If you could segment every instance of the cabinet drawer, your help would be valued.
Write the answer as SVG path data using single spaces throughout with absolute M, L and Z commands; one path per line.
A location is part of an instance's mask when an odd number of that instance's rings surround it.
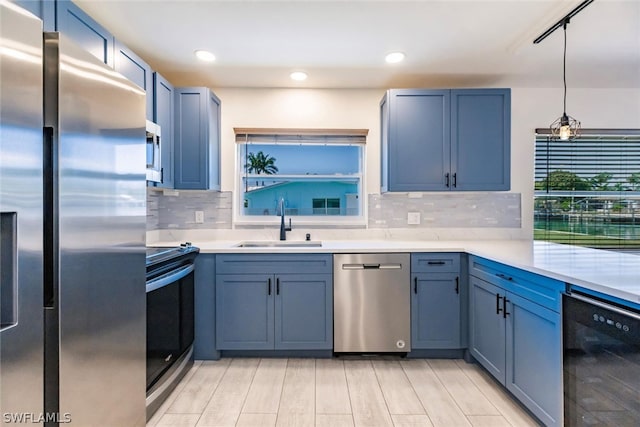
M 414 253 L 411 257 L 411 272 L 414 273 L 428 272 L 433 273 L 459 273 L 460 269 L 460 254 L 456 253 Z
M 550 309 L 556 312 L 560 312 L 561 308 L 561 295 L 565 288 L 564 283 L 560 281 L 482 258 L 471 256 L 469 259 L 469 271 L 470 275 L 480 278 L 534 302 Z
M 286 274 L 293 273 L 310 274 L 332 274 L 333 269 L 332 254 L 224 254 L 216 256 L 216 274 Z

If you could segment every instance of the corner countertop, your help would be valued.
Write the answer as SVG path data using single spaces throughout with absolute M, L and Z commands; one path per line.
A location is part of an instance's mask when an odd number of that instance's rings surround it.
M 359 252 L 363 253 L 384 252 L 464 252 L 516 267 L 534 273 L 616 297 L 640 305 L 640 256 L 616 252 L 543 242 L 536 242 L 521 240 L 443 241 L 438 240 L 430 241 L 362 240 L 358 241 L 324 240 L 321 247 L 258 247 L 246 248 L 238 247 L 240 240 L 218 240 L 214 241 L 192 241 L 193 245 L 199 247 L 202 253 L 348 253 Z M 154 246 L 177 246 L 179 241 L 154 242 Z

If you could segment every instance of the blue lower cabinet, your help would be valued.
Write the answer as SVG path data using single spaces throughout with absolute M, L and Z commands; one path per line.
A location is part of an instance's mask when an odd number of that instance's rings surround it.
M 511 293 L 506 293 L 508 312 L 506 326 L 506 387 L 515 396 L 535 415 L 547 426 L 562 426 L 563 399 L 561 323 L 561 317 L 558 313 Z
M 216 282 L 216 346 L 218 350 L 261 350 L 274 348 L 274 307 L 275 285 L 273 275 L 239 275 L 218 275 Z
M 559 313 L 545 307 L 479 278 L 470 276 L 469 326 L 470 352 L 473 357 L 531 411 L 545 426 L 562 426 L 562 376 L 561 317 Z
M 413 279 L 411 300 L 412 332 L 411 341 L 412 349 L 461 349 L 461 316 L 460 279 L 457 273 L 419 273 L 414 275 Z
M 216 346 L 218 350 L 316 350 L 331 349 L 333 344 L 333 309 L 332 278 L 331 274 L 219 274 L 216 283 Z
M 471 355 L 504 385 L 505 379 L 506 354 L 505 350 L 506 334 L 506 322 L 502 315 L 502 301 L 503 289 L 471 275 L 470 279 L 469 328 L 469 348 Z
M 328 274 L 309 274 L 305 275 L 293 274 L 276 276 L 275 321 L 275 349 L 292 350 L 304 349 L 308 350 L 331 349 L 333 345 L 333 305 L 332 276 Z

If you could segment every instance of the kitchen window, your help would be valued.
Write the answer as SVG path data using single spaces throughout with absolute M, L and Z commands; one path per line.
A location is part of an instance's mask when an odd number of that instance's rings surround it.
M 364 156 L 367 131 L 358 129 L 337 130 L 333 129 L 308 130 L 304 129 L 235 129 L 237 150 L 239 209 L 239 221 L 273 222 L 279 212 L 279 203 L 284 200 L 284 214 L 288 217 L 296 217 L 304 222 L 355 222 L 363 220 L 363 196 Z
M 325 198 L 323 199 L 313 199 L 312 203 L 313 207 L 313 215 L 340 215 L 340 198 L 333 198 L 329 199 Z
M 572 141 L 553 140 L 542 130 L 537 130 L 535 154 L 534 239 L 603 249 L 640 251 L 640 130 L 588 130 L 584 129 L 580 137 Z

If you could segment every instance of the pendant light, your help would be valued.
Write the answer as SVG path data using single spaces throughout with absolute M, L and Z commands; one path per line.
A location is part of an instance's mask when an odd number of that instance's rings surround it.
M 566 99 L 567 95 L 566 72 L 566 55 L 567 47 L 566 30 L 569 23 L 569 18 L 566 18 L 563 23 L 564 42 L 563 59 L 563 85 L 564 89 L 563 100 L 563 114 L 550 125 L 551 134 L 553 139 L 567 140 L 571 140 L 575 138 L 579 135 L 581 125 L 579 121 L 572 117 L 566 114 Z
M 564 37 L 563 66 L 563 84 L 564 88 L 563 105 L 563 114 L 550 125 L 551 134 L 553 139 L 567 140 L 571 140 L 575 138 L 579 135 L 581 125 L 579 121 L 572 117 L 566 114 L 566 95 L 567 91 L 566 78 L 566 53 L 567 49 L 566 30 L 571 18 L 576 15 L 595 0 L 585 0 L 577 6 L 561 19 L 545 31 L 532 42 L 537 45 L 561 26 L 563 27 Z

